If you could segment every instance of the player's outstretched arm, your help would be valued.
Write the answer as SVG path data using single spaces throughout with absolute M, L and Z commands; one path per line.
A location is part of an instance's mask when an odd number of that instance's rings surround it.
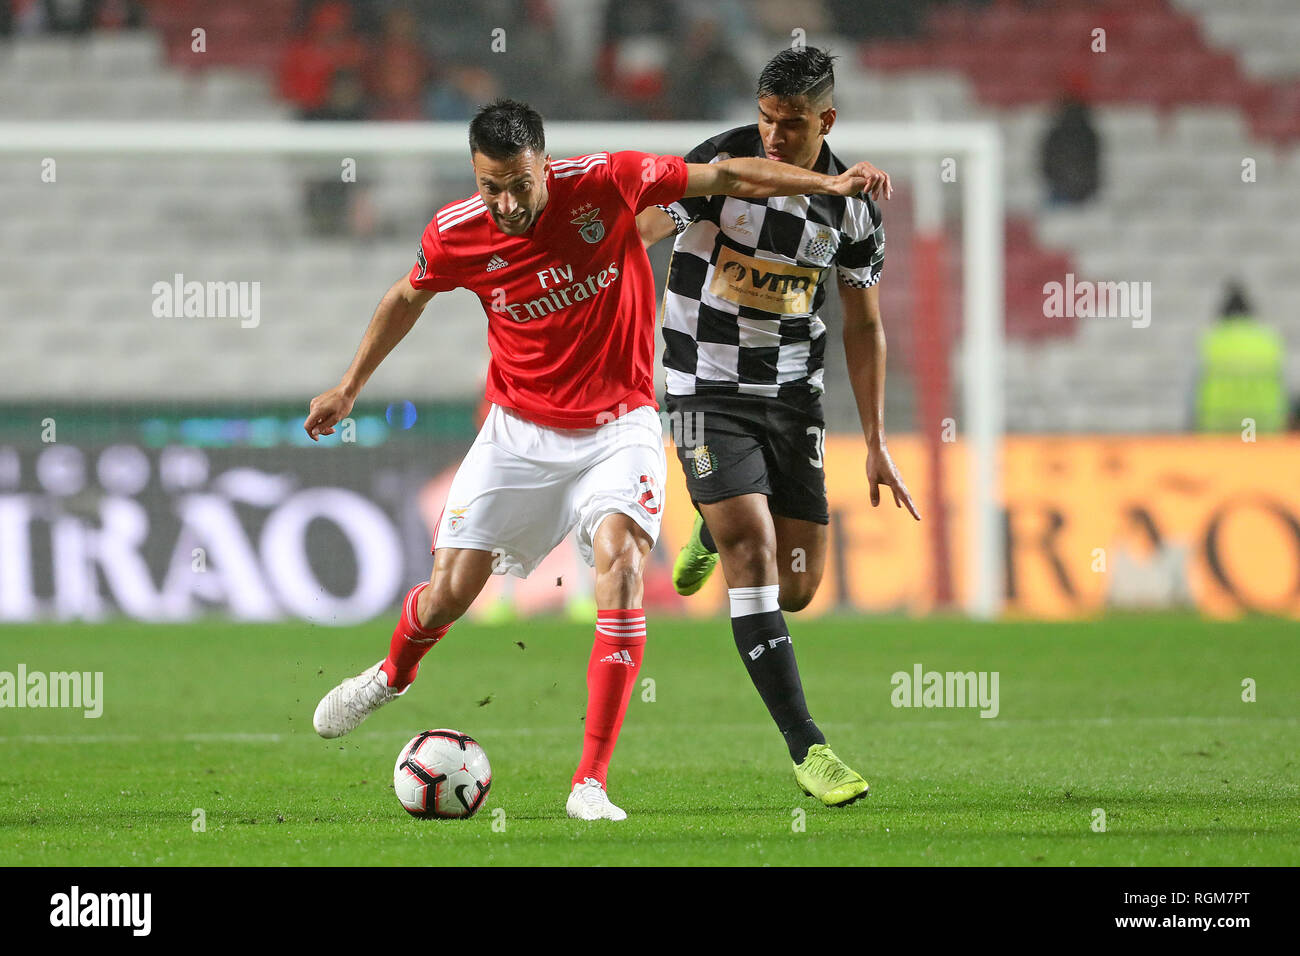
M 683 197 L 725 195 L 746 198 L 766 198 L 780 196 L 820 194 L 851 196 L 867 190 L 875 198 L 887 197 L 893 192 L 889 176 L 869 163 L 861 161 L 837 176 L 819 173 L 789 164 L 758 157 L 736 157 L 711 164 L 687 164 L 687 187 Z
M 644 247 L 648 249 L 651 246 L 676 232 L 676 227 L 671 217 L 661 209 L 655 206 L 649 206 L 636 216 L 636 221 L 640 237 Z
M 889 453 L 884 436 L 884 409 L 886 345 L 879 300 L 879 285 L 859 289 L 841 283 L 839 288 L 844 321 L 843 338 L 847 365 L 868 450 L 866 467 L 870 499 L 873 507 L 879 505 L 881 484 L 891 489 L 897 507 L 904 507 L 919 521 L 920 515 Z
M 411 329 L 435 293 L 415 289 L 405 275 L 387 291 L 374 312 L 360 345 L 340 384 L 316 397 L 311 401 L 304 427 L 314 442 L 319 436 L 333 434 L 335 425 L 349 413 L 363 386 L 383 360 Z

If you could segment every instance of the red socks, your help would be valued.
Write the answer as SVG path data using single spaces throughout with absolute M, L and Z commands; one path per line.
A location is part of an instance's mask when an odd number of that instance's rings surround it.
M 428 586 L 428 582 L 422 582 L 411 589 L 404 600 L 403 609 L 399 622 L 393 633 L 388 656 L 380 668 L 387 675 L 390 689 L 400 692 L 415 679 L 421 659 L 451 627 L 451 622 L 436 629 L 426 629 L 419 623 L 416 613 L 419 595 Z
M 587 673 L 588 702 L 584 728 L 584 744 L 582 758 L 572 782 L 576 784 L 588 777 L 594 777 L 605 787 L 609 762 L 612 755 L 641 663 L 646 636 L 645 616 L 642 609 L 598 610 L 596 633 Z
M 605 786 L 610 762 L 642 660 L 646 631 L 644 611 L 639 609 L 598 610 L 596 632 L 587 671 L 588 697 L 582 758 L 573 780 L 573 784 L 591 776 Z M 393 690 L 402 691 L 415 679 L 421 659 L 451 627 L 450 623 L 435 629 L 427 629 L 418 622 L 416 611 L 419 596 L 428 583 L 422 582 L 411 589 L 406 596 L 401 617 L 393 633 L 388 656 L 381 666 Z

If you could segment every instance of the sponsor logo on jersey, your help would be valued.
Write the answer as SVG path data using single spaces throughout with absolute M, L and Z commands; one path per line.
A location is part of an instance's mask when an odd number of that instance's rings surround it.
M 605 228 L 603 222 L 598 217 L 600 212 L 600 208 L 593 208 L 583 212 L 571 220 L 572 224 L 579 226 L 579 234 L 584 241 L 591 244 L 599 243 L 605 237 Z
M 508 262 L 498 255 L 493 254 L 486 267 L 488 273 L 507 266 Z
M 449 531 L 453 533 L 458 532 L 464 525 L 466 520 L 465 515 L 469 506 L 464 506 L 456 508 L 449 508 L 450 516 L 448 522 Z
M 493 313 L 508 314 L 513 321 L 523 323 L 554 313 L 595 296 L 603 289 L 611 285 L 619 278 L 620 270 L 617 262 L 611 262 L 608 267 L 570 284 L 553 288 L 544 295 L 521 303 L 504 303 L 492 305 Z
M 713 473 L 717 466 L 717 461 L 709 449 L 707 443 L 687 452 L 688 456 L 694 460 L 694 473 L 696 478 L 702 478 L 707 477 Z
M 811 312 L 814 294 L 823 273 L 822 269 L 803 268 L 788 263 L 754 258 L 724 246 L 720 252 L 709 287 L 710 294 L 737 305 L 783 315 L 807 314 Z
M 749 226 L 749 217 L 747 213 L 741 213 L 730 226 L 726 227 L 728 231 L 738 235 L 749 236 L 753 237 L 753 230 Z

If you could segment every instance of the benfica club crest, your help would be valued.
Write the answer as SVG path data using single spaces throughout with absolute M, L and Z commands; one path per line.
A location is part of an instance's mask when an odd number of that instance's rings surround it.
M 467 505 L 462 507 L 450 509 L 450 517 L 448 523 L 449 530 L 453 533 L 460 531 L 465 522 L 465 513 L 468 509 Z
M 591 244 L 599 243 L 605 237 L 605 227 L 598 217 L 600 212 L 599 208 L 593 208 L 582 213 L 570 221 L 579 227 L 579 234 L 587 242 Z

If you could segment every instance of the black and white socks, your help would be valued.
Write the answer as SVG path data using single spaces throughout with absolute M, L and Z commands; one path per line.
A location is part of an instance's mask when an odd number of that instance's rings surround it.
M 825 743 L 825 739 L 809 715 L 788 630 L 778 603 L 779 585 L 729 588 L 732 628 L 736 644 L 752 681 L 785 739 L 792 759 L 796 763 L 802 763 L 810 746 Z

